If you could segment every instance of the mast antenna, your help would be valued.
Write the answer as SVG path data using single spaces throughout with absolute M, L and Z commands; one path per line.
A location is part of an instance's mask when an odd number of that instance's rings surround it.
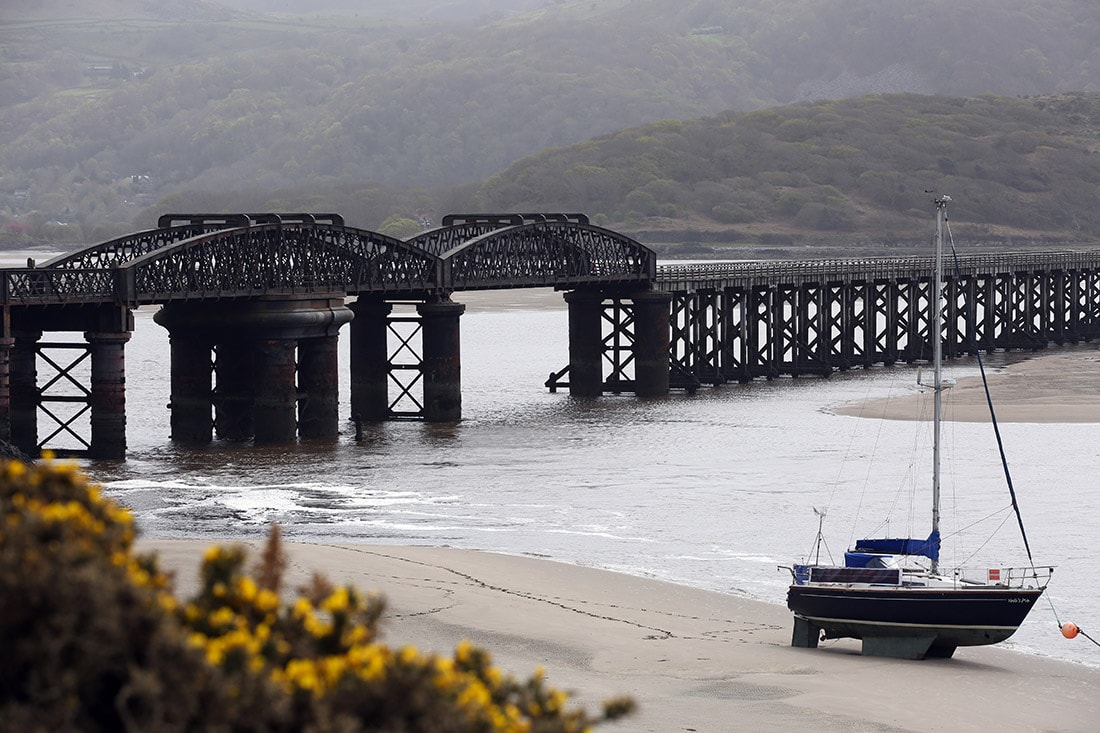
M 940 521 L 940 498 L 941 478 L 940 474 L 941 454 L 941 419 L 943 383 L 942 376 L 943 296 L 943 226 L 947 217 L 946 208 L 951 199 L 948 195 L 942 195 L 934 200 L 936 208 L 935 271 L 932 296 L 932 322 L 930 328 L 930 336 L 933 346 L 934 375 L 933 380 L 933 480 L 932 535 L 938 536 Z M 938 572 L 938 560 L 933 558 L 931 562 L 931 570 L 934 574 Z

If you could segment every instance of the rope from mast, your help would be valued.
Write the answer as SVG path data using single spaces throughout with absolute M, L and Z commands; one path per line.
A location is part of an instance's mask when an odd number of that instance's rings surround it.
M 1004 474 L 1011 499 L 1011 506 L 1016 515 L 1023 542 L 1031 569 L 1035 573 L 1035 565 L 1024 525 L 1006 456 L 1003 443 L 992 400 L 983 360 L 977 343 L 974 316 L 968 301 L 964 308 L 970 336 L 970 344 L 977 361 L 987 404 Z M 946 226 L 948 234 L 956 277 L 961 280 L 962 276 L 956 248 L 947 222 L 946 203 L 950 198 L 945 196 L 936 200 L 938 216 L 937 221 L 938 239 L 941 226 Z M 938 377 L 936 397 L 939 398 Z M 940 346 L 938 337 L 935 345 Z M 937 310 L 937 323 L 940 316 Z M 938 494 L 938 483 L 935 490 Z M 933 521 L 939 520 L 937 515 Z

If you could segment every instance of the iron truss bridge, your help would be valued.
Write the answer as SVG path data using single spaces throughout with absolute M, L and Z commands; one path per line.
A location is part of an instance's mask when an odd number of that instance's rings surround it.
M 180 300 L 201 300 L 313 294 L 378 295 L 389 299 L 430 297 L 465 290 L 555 286 L 562 289 L 648 284 L 656 275 L 655 253 L 626 236 L 592 225 L 584 215 L 485 215 L 448 217 L 443 226 L 406 241 L 345 225 L 341 216 L 330 214 L 263 214 L 259 215 L 170 215 L 161 217 L 158 228 L 132 234 L 55 258 L 35 268 L 4 269 L 0 293 L 4 306 L 41 306 L 110 303 L 129 307 Z
M 929 359 L 931 350 L 933 258 L 929 257 L 792 262 L 748 262 L 659 268 L 654 288 L 671 294 L 671 385 L 690 389 L 700 385 L 785 375 L 828 374 L 835 370 Z M 964 255 L 945 261 L 944 356 L 953 357 L 973 353 L 974 349 L 1039 349 L 1050 343 L 1072 343 L 1100 337 L 1100 251 Z
M 347 323 L 350 331 L 350 407 L 357 423 L 406 417 L 442 422 L 461 420 L 460 318 L 466 306 L 449 300 L 454 291 L 546 287 L 568 292 L 569 363 L 545 383 L 584 398 L 617 391 L 657 397 L 679 388 L 786 375 L 829 374 L 836 370 L 926 359 L 939 337 L 949 358 L 981 349 L 1032 349 L 1100 337 L 1100 251 L 969 255 L 955 260 L 946 277 L 943 333 L 933 334 L 933 261 L 917 257 L 807 262 L 757 262 L 657 267 L 655 252 L 628 237 L 593 225 L 581 214 L 484 214 L 447 216 L 439 227 L 405 241 L 346 225 L 338 214 L 165 215 L 154 228 L 88 247 L 35 266 L 0 270 L 0 439 L 32 455 L 47 447 L 110 460 L 126 455 L 125 346 L 134 327 L 133 308 L 148 304 L 163 304 L 153 319 L 170 331 L 171 438 L 193 444 L 218 439 L 272 443 L 338 436 L 338 331 Z M 84 333 L 81 342 L 42 341 L 44 334 Z

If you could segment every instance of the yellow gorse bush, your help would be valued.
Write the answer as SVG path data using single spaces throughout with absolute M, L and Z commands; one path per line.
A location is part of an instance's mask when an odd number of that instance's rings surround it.
M 568 695 L 545 685 L 541 671 L 521 682 L 492 665 L 489 653 L 463 641 L 451 657 L 419 653 L 414 647 L 392 648 L 378 640 L 377 625 L 385 607 L 382 598 L 345 586 L 333 588 L 321 579 L 285 603 L 280 596 L 282 556 L 276 527 L 254 577 L 245 571 L 246 554 L 241 547 L 211 547 L 202 558 L 199 593 L 187 600 L 177 599 L 154 557 L 133 553 L 135 531 L 131 514 L 107 499 L 70 464 L 0 461 L 0 647 L 13 653 L 0 656 L 0 720 L 37 727 L 94 730 L 177 730 L 212 727 L 262 731 L 464 731 L 522 733 L 577 732 L 629 712 L 633 703 L 625 699 L 608 701 L 598 718 L 567 706 Z

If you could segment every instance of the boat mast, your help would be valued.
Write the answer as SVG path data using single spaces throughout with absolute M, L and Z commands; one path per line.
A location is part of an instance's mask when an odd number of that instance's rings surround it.
M 940 522 L 940 478 L 942 379 L 943 287 L 943 225 L 946 218 L 947 203 L 951 200 L 949 196 L 943 196 L 935 199 L 936 211 L 935 260 L 935 272 L 932 297 L 932 313 L 931 337 L 933 344 L 934 377 L 933 382 L 934 398 L 933 421 L 933 477 L 932 532 L 938 533 Z M 932 559 L 931 568 L 933 573 L 938 572 L 938 560 Z

